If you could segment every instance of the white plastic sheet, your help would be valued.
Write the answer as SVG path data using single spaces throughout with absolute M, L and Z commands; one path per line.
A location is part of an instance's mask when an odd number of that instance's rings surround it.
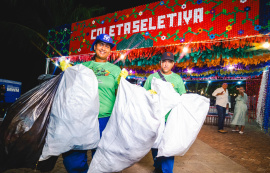
M 96 148 L 100 139 L 98 118 L 99 108 L 98 81 L 92 70 L 82 65 L 75 65 L 77 66 L 70 67 L 65 71 L 63 77 L 56 93 L 52 107 L 46 140 L 40 160 L 45 160 L 52 156 L 57 156 L 72 149 L 77 150 L 87 150 Z
M 167 157 L 172 156 L 183 156 L 188 150 L 191 146 L 195 140 L 204 122 L 208 112 L 210 104 L 210 102 L 208 98 L 201 96 L 197 94 L 183 94 L 180 98 L 180 100 L 177 107 L 173 108 L 168 118 L 161 142 L 158 148 L 158 153 L 157 157 L 163 156 Z
M 152 95 L 142 87 L 131 84 L 124 79 L 121 79 L 113 111 L 109 121 L 102 135 L 98 148 L 90 165 L 88 172 L 93 173 L 118 172 L 132 165 L 137 162 L 147 154 L 153 145 L 157 137 L 159 127 L 160 127 L 161 118 L 165 119 L 165 114 L 178 103 L 174 103 L 174 95 L 171 94 L 168 88 L 171 84 L 158 79 L 153 78 L 152 87 L 157 91 L 158 95 Z M 160 105 L 161 102 L 167 106 L 161 107 Z

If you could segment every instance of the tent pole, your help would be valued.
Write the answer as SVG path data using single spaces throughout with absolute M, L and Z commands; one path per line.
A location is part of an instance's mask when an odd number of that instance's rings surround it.
M 50 58 L 46 58 L 46 67 L 45 74 L 48 74 L 48 69 L 50 61 Z

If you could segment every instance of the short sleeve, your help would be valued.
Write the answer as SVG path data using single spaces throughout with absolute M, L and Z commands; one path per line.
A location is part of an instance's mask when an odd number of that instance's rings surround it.
M 144 85 L 144 87 L 146 90 L 150 90 L 151 89 L 151 85 L 152 77 L 151 75 L 149 76 L 148 77 Z

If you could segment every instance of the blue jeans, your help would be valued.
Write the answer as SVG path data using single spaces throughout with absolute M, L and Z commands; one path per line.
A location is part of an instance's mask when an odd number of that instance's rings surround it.
M 63 163 L 68 173 L 87 173 L 88 169 L 87 156 L 87 150 L 72 150 L 62 154 L 63 159 Z M 104 117 L 106 118 L 101 118 L 97 119 L 99 120 L 100 138 L 101 138 L 103 130 L 104 130 L 108 122 L 110 117 Z M 96 150 L 96 149 L 93 149 L 92 152 L 92 158 L 94 154 Z
M 217 110 L 218 114 L 218 130 L 222 130 L 224 126 L 224 122 L 226 115 L 226 108 L 218 105 L 216 105 Z
M 158 149 L 152 148 L 151 151 L 152 151 L 152 155 L 154 162 L 154 166 L 157 170 L 158 169 L 162 170 L 163 173 L 173 173 L 174 160 L 174 156 L 168 157 L 156 157 L 158 153 Z

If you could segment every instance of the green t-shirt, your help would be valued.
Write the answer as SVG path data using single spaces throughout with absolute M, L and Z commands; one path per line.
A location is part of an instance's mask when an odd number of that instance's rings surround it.
M 185 93 L 186 93 L 186 91 L 185 86 L 181 77 L 177 74 L 172 72 L 171 74 L 167 75 L 163 74 L 164 78 L 165 76 L 166 81 L 172 83 L 173 87 L 174 87 L 175 91 L 181 95 Z M 153 77 L 158 78 L 156 79 L 161 79 L 157 71 L 156 73 L 149 75 L 144 85 L 144 87 L 146 90 L 150 90 L 151 88 L 151 84 Z M 170 113 L 170 111 L 166 114 L 165 118 L 165 122 L 166 122 L 168 117 Z
M 92 69 L 96 76 L 98 81 L 98 85 L 99 97 L 100 105 L 98 118 L 108 117 L 111 116 L 111 115 L 114 105 L 116 97 L 116 93 L 115 92 L 118 87 L 117 79 L 121 71 L 121 69 L 117 66 L 111 63 L 107 62 L 104 63 L 92 61 L 88 61 L 83 63 L 82 64 L 91 69 Z

